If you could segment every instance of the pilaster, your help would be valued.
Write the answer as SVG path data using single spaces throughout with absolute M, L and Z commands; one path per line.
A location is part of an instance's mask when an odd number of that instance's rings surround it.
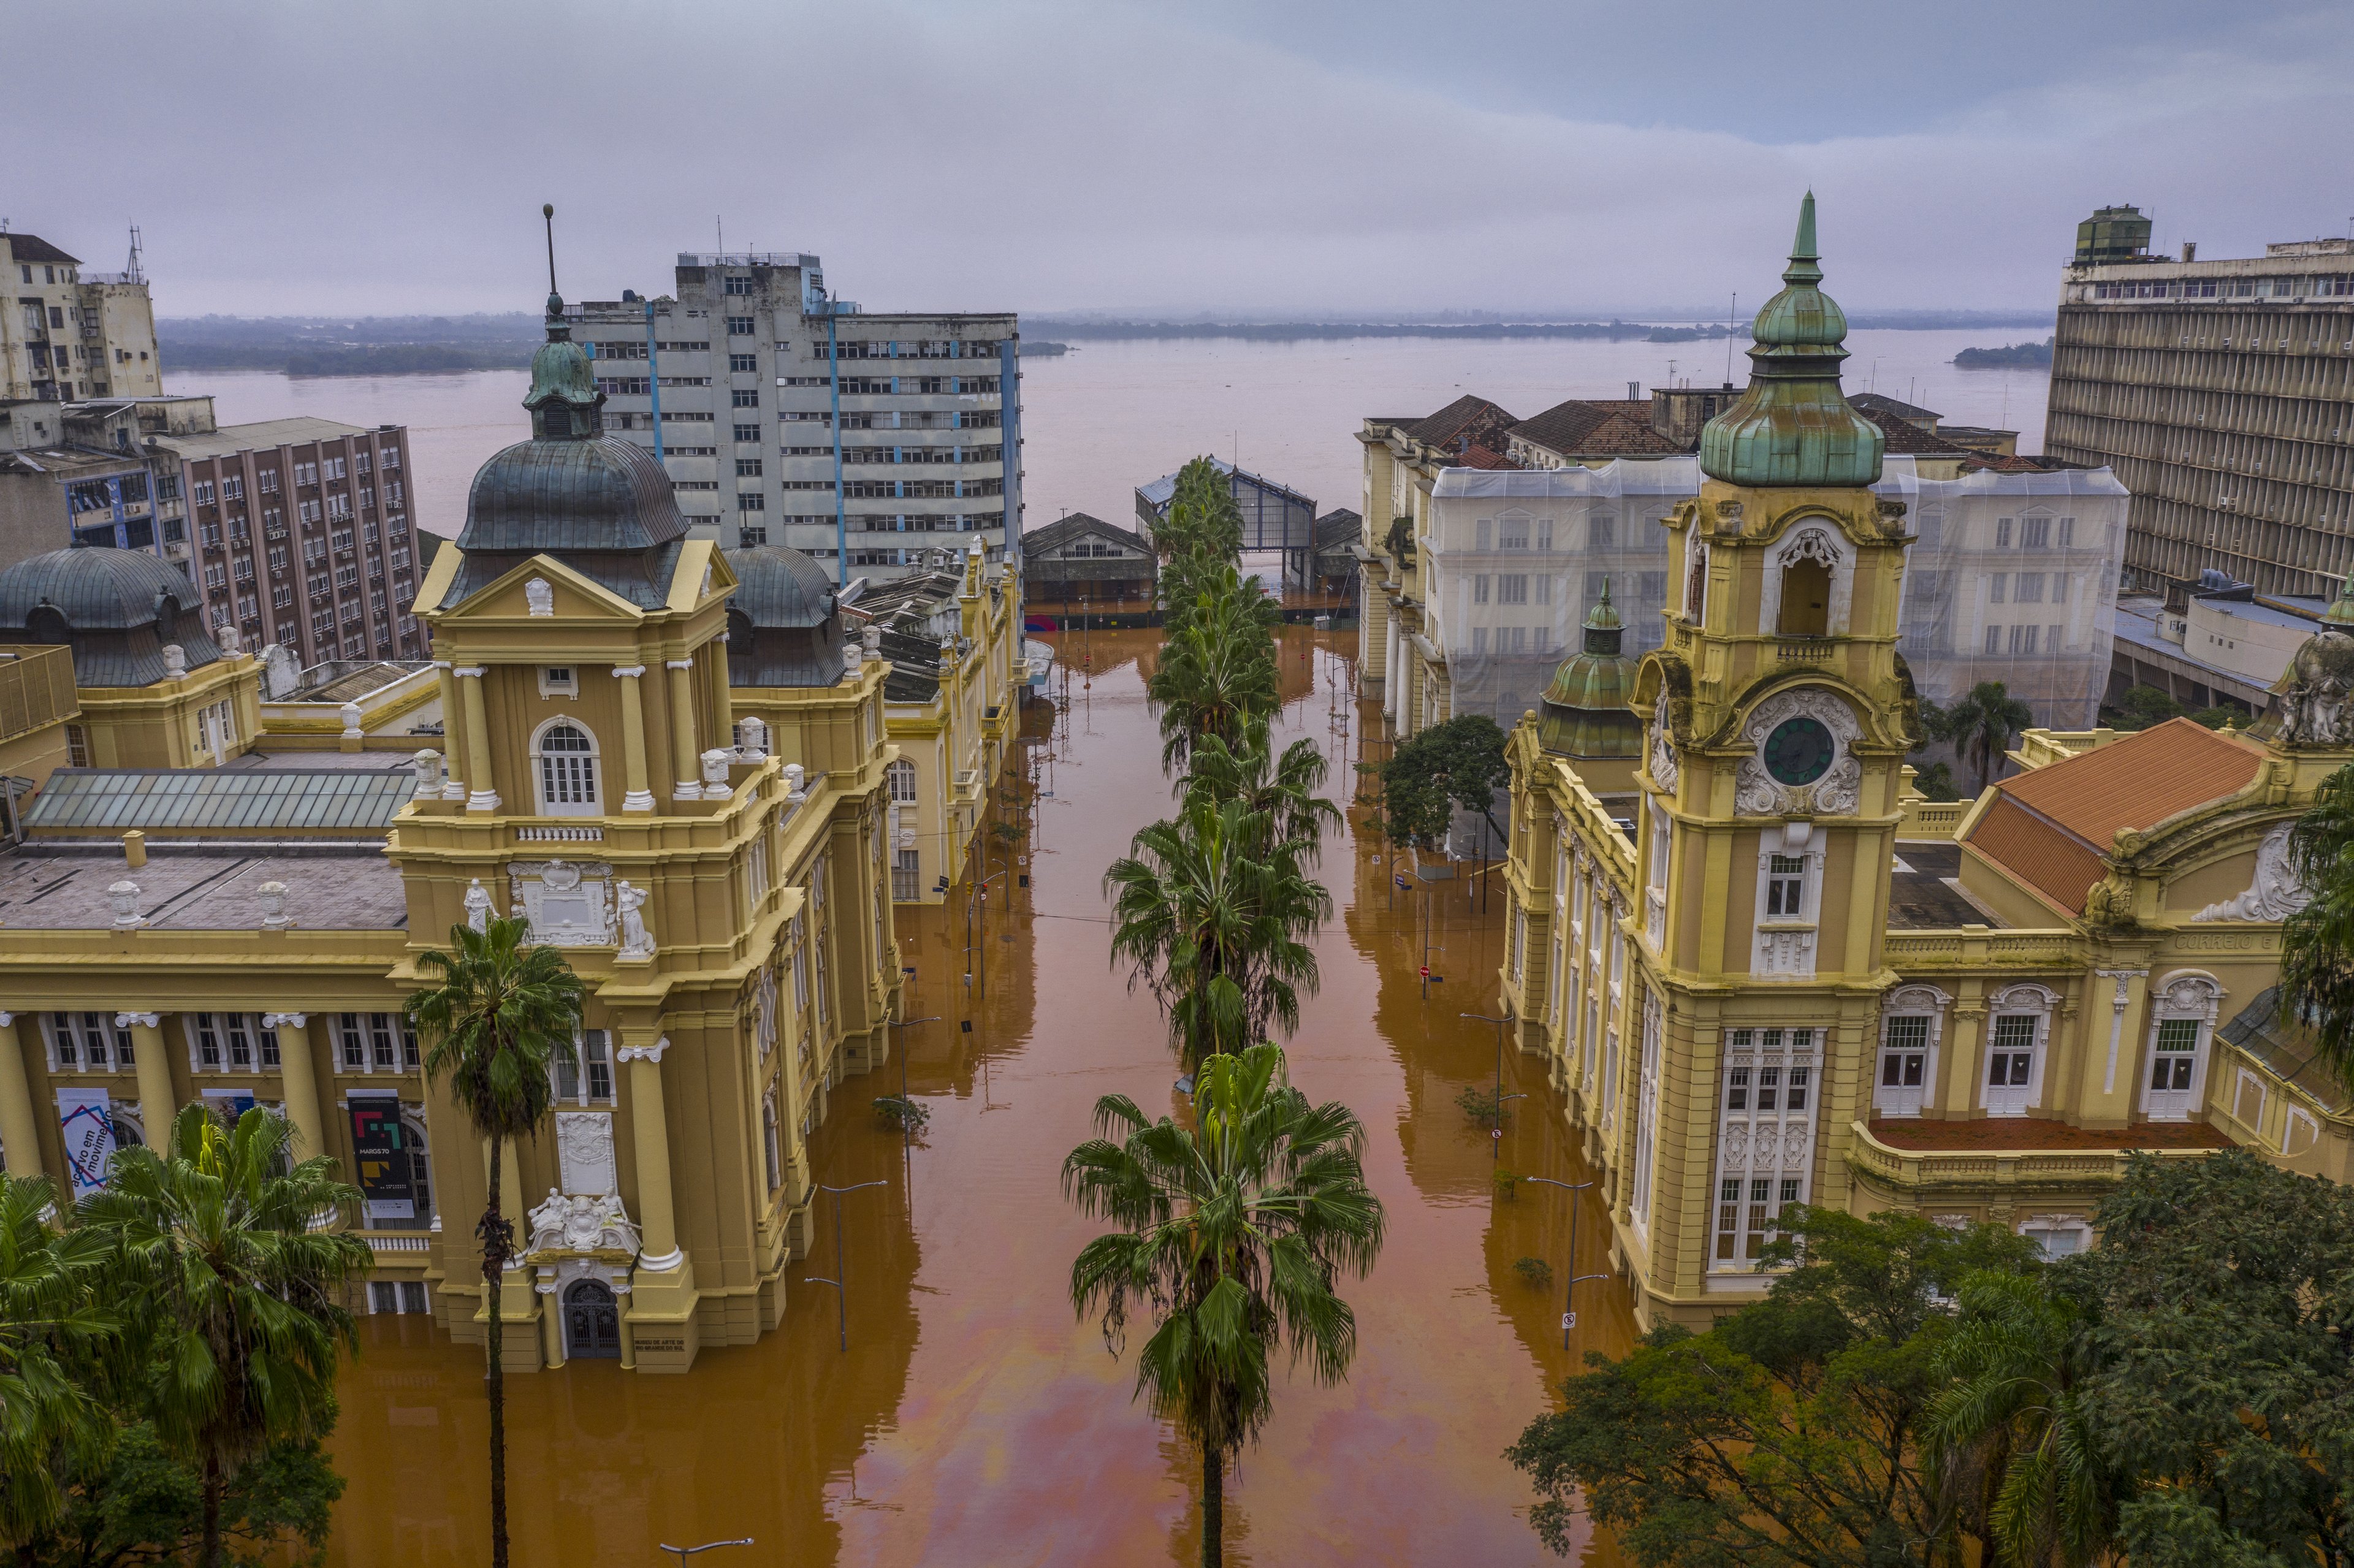
M 639 1372 L 685 1372 L 699 1351 L 693 1263 L 678 1245 L 661 1060 L 671 1045 L 666 1034 L 649 1042 L 623 1044 L 615 1055 L 628 1068 L 642 1244 L 624 1320 Z M 645 1032 L 625 1029 L 624 1039 Z
M 44 1174 L 39 1133 L 15 1013 L 0 1012 L 0 1155 L 5 1155 L 6 1171 L 11 1177 L 25 1178 Z M 28 1014 L 23 1018 L 27 1027 L 37 1031 L 38 1023 Z

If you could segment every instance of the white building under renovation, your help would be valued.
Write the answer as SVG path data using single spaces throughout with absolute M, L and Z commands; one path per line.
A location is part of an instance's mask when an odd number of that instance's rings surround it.
M 1663 517 L 1700 491 L 1699 459 L 1680 456 L 1548 470 L 1446 468 L 1433 488 L 1424 628 L 1408 634 L 1391 620 L 1383 703 L 1405 734 L 1455 715 L 1483 712 L 1507 729 L 1539 701 L 1606 583 L 1625 625 L 1624 652 L 1633 657 L 1660 644 L 1670 594 Z M 2062 729 L 2093 728 L 2109 673 L 2128 493 L 2108 470 L 1976 473 L 1951 480 L 1921 479 L 1911 458 L 1888 457 L 1876 492 L 1905 503 L 1916 541 L 1907 555 L 1901 650 L 1921 695 L 1947 704 L 1981 681 L 1997 681 L 2032 706 L 2038 725 Z M 1407 659 L 1441 666 L 1414 689 L 1442 694 L 1446 712 L 1399 713 Z
M 1018 323 L 1013 313 L 868 313 L 826 291 L 819 257 L 797 252 L 680 253 L 672 297 L 585 302 L 567 311 L 591 352 L 608 430 L 661 450 L 692 535 L 735 547 L 776 544 L 806 552 L 841 583 L 854 576 L 887 578 L 916 568 L 927 548 L 982 541 L 989 560 L 1002 558 L 1011 524 L 1019 534 Z

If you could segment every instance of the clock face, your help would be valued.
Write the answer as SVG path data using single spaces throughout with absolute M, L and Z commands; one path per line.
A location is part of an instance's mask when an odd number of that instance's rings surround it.
M 1814 783 L 1829 770 L 1834 757 L 1834 739 L 1822 722 L 1808 716 L 1795 716 L 1776 726 L 1764 744 L 1763 759 L 1770 775 L 1778 782 L 1790 787 Z

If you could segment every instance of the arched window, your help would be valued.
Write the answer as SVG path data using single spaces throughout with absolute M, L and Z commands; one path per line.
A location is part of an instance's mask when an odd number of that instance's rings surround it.
M 903 758 L 891 763 L 885 770 L 889 789 L 889 799 L 895 803 L 914 804 L 917 800 L 916 766 L 911 760 Z
M 1782 578 L 1782 597 L 1776 630 L 1784 636 L 1822 636 L 1828 634 L 1831 567 L 1815 559 L 1802 559 L 1785 567 Z
M 538 814 L 547 816 L 590 816 L 601 814 L 598 780 L 597 750 L 594 739 L 585 728 L 571 721 L 559 719 L 544 726 L 535 737 L 534 755 Z

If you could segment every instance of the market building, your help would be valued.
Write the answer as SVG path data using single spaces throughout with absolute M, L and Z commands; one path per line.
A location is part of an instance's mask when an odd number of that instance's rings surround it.
M 1757 315 L 1750 386 L 1702 432 L 1699 492 L 1665 516 L 1674 599 L 1659 641 L 1628 671 L 1588 641 L 1510 736 L 1512 786 L 1508 944 L 1500 986 L 1522 1049 L 1546 1057 L 1564 1116 L 1582 1135 L 1611 1220 L 1613 1259 L 1642 1321 L 1705 1324 L 1769 1285 L 1755 1263 L 1787 1203 L 2004 1223 L 2061 1255 L 2089 1244 L 2092 1216 L 2133 1149 L 2176 1160 L 2243 1144 L 2291 1169 L 2343 1179 L 2354 1166 L 2354 1116 L 2311 1065 L 2311 1043 L 2276 1021 L 2281 920 L 2306 902 L 2285 859 L 2287 832 L 2325 778 L 2354 759 L 2354 586 L 2294 660 L 2275 725 L 2243 735 L 2178 721 L 2139 733 L 2031 731 L 2012 756 L 2021 771 L 1970 802 L 1932 803 L 1910 788 L 1905 758 L 1918 734 L 1917 694 L 1904 649 L 1908 553 L 1917 550 L 1925 503 L 1883 486 L 1883 432 L 1840 395 L 1844 317 L 1820 288 L 1809 197 L 1781 291 Z M 1582 721 L 1598 698 L 1621 688 L 1639 742 Z

